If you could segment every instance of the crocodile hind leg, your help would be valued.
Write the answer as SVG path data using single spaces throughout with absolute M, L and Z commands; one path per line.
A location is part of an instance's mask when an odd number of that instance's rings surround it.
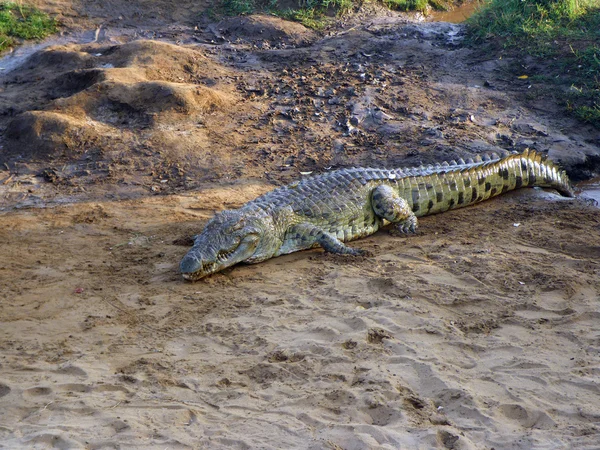
M 418 226 L 417 218 L 406 200 L 400 196 L 390 187 L 386 185 L 381 185 L 373 190 L 371 199 L 373 209 L 376 215 L 386 220 L 395 224 L 397 230 L 404 234 L 415 233 Z
M 337 254 L 343 254 L 357 256 L 369 254 L 366 251 L 352 248 L 347 246 L 335 236 L 312 224 L 303 223 L 293 226 L 288 232 L 286 236 L 286 246 L 292 246 L 298 249 L 305 249 L 310 248 L 316 244 L 320 245 L 325 251 Z M 282 253 L 286 253 L 285 249 Z

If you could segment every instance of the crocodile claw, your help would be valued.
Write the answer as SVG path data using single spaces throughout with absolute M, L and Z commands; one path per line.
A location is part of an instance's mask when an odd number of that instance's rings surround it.
M 392 233 L 394 235 L 401 235 L 405 236 L 411 234 L 416 234 L 417 232 L 418 226 L 416 218 L 411 217 L 407 220 L 399 223 L 393 228 Z

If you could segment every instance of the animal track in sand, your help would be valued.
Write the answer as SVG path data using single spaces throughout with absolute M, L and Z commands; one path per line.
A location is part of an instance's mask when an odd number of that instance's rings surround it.
M 10 387 L 4 384 L 1 384 L 0 382 L 0 398 L 5 396 L 8 395 L 11 391 Z
M 84 370 L 76 366 L 70 365 L 59 368 L 53 372 L 65 375 L 70 375 L 82 377 L 86 377 L 89 375 Z
M 24 394 L 30 396 L 44 396 L 49 395 L 53 392 L 51 388 L 39 386 L 39 387 L 30 388 L 23 391 Z
M 84 393 L 92 391 L 93 389 L 91 386 L 82 384 L 66 383 L 68 384 L 62 384 L 57 386 L 57 390 L 61 390 L 67 392 L 71 392 L 69 393 L 75 392 Z
M 99 392 L 122 392 L 126 394 L 130 394 L 130 390 L 122 386 L 109 384 L 98 384 L 94 389 L 94 391 Z
M 79 447 L 78 444 L 70 440 L 54 434 L 48 433 L 44 433 L 36 436 L 26 441 L 26 442 L 32 446 L 29 448 L 50 448 L 62 450 L 66 450 Z

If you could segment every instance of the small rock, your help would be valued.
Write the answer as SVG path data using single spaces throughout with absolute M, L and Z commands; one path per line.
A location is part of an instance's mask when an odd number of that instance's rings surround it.
M 444 137 L 444 136 L 443 132 L 435 128 L 430 128 L 426 130 L 426 134 L 435 138 L 443 139 Z
M 342 347 L 346 349 L 353 349 L 357 347 L 357 342 L 351 339 L 349 339 L 342 344 Z
M 381 328 L 372 328 L 368 330 L 367 341 L 373 344 L 381 344 L 384 339 L 391 339 L 392 335 L 387 331 Z
M 439 430 L 437 434 L 437 436 L 439 443 L 448 449 L 454 449 L 455 447 L 456 442 L 458 441 L 459 437 L 445 430 Z
M 528 135 L 549 136 L 546 128 L 540 124 L 521 121 L 512 124 L 511 128 L 516 131 L 523 134 Z
M 332 144 L 332 147 L 333 151 L 335 154 L 344 153 L 345 149 L 345 144 L 343 140 L 339 139 L 335 139 Z
M 450 424 L 447 417 L 445 415 L 441 414 L 433 414 L 429 417 L 429 421 L 434 425 L 448 425 Z
M 44 169 L 38 176 L 42 177 L 44 180 L 50 183 L 57 183 L 62 181 L 62 177 L 58 174 L 57 170 L 51 167 L 50 168 Z

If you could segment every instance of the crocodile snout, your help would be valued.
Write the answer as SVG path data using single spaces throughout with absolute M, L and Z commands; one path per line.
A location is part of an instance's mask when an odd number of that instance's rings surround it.
M 195 256 L 188 253 L 182 260 L 180 264 L 180 271 L 182 275 L 185 279 L 191 280 L 195 278 L 194 275 L 201 270 L 202 266 L 202 261 Z

